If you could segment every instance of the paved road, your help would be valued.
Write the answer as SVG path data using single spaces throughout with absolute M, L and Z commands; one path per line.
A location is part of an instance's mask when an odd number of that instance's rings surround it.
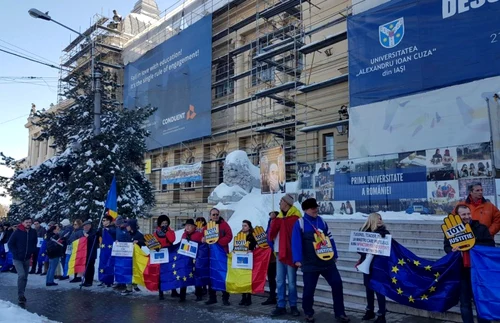
M 66 281 L 62 282 L 56 287 L 47 288 L 43 277 L 30 274 L 26 296 L 28 300 L 26 306 L 27 310 L 60 322 L 68 323 L 91 322 L 135 322 L 146 322 L 151 323 L 158 322 L 179 323 L 183 322 L 198 323 L 230 322 L 273 323 L 303 322 L 304 317 L 295 318 L 287 315 L 276 319 L 271 319 L 268 314 L 273 310 L 272 306 L 263 306 L 259 304 L 265 299 L 257 296 L 253 297 L 254 304 L 249 307 L 242 307 L 237 304 L 240 299 L 240 295 L 232 295 L 230 300 L 232 304 L 228 308 L 220 303 L 208 307 L 203 303 L 194 302 L 194 295 L 188 295 L 186 303 L 178 304 L 178 299 L 169 296 L 163 301 L 159 301 L 157 295 L 146 291 L 137 293 L 131 296 L 123 296 L 110 288 L 93 287 L 81 290 L 76 286 Z M 0 298 L 17 304 L 17 275 L 9 273 L 0 273 Z M 391 313 L 387 314 L 387 322 L 402 323 L 420 323 L 445 322 L 398 314 Z M 316 306 L 316 322 L 334 322 L 331 308 Z M 355 312 L 348 312 L 352 323 L 359 323 L 363 313 Z

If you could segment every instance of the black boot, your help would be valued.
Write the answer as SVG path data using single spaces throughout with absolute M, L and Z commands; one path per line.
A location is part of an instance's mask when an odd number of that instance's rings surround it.
M 180 296 L 176 289 L 172 289 L 174 290 L 171 290 L 171 297 L 178 297 Z
M 362 320 L 370 320 L 374 318 L 375 318 L 375 314 L 373 310 L 366 310 L 365 314 L 362 318 Z
M 251 294 L 247 294 L 246 303 L 245 301 L 245 306 L 250 306 L 252 303 L 251 298 Z
M 275 295 L 271 295 L 267 298 L 268 299 L 260 304 L 262 305 L 275 305 L 277 304 L 277 300 Z
M 163 291 L 159 291 L 159 300 L 164 300 L 165 299 L 164 296 L 164 292 Z
M 376 323 L 386 323 L 385 315 L 379 315 L 378 317 L 377 315 L 377 319 L 373 322 Z
M 215 304 L 217 303 L 217 299 L 215 298 L 210 297 L 208 301 L 205 302 L 206 305 L 210 305 Z
M 246 294 L 242 294 L 242 298 L 240 302 L 239 303 L 240 306 L 242 306 L 246 304 Z

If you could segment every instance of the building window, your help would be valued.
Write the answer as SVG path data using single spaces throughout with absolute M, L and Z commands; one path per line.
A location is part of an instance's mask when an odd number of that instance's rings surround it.
M 188 182 L 184 183 L 184 185 L 185 189 L 186 187 L 186 190 L 194 190 L 195 184 L 195 182 Z M 191 156 L 186 160 L 186 164 L 191 165 L 189 164 L 194 164 L 195 160 L 196 159 L 192 156 Z
M 166 185 L 162 184 L 161 187 L 162 187 L 162 191 L 166 191 L 168 188 L 169 187 L 165 184 Z M 162 168 L 164 168 L 168 167 L 168 161 L 164 161 L 162 165 Z M 160 173 L 160 184 L 162 180 L 161 175 L 161 171 Z
M 230 79 L 234 74 L 234 62 L 231 58 L 229 62 L 221 62 L 217 64 L 215 79 L 216 82 L 225 80 L 224 84 L 218 85 L 215 89 L 215 99 L 220 98 L 228 95 L 234 93 L 234 82 Z
M 219 161 L 218 162 L 218 167 L 217 172 L 218 176 L 217 180 L 217 184 L 219 184 L 223 183 L 224 178 L 223 174 L 224 168 L 225 159 L 227 155 L 228 154 L 224 151 L 220 153 L 219 153 L 217 157 L 217 159 L 223 159 Z
M 274 81 L 275 77 L 275 67 L 271 67 L 265 63 L 261 63 L 255 60 L 251 60 L 253 61 L 253 66 L 256 70 L 252 72 L 252 87 L 262 83 Z M 261 50 L 270 44 L 267 42 L 262 42 L 259 48 L 255 48 L 253 51 L 254 56 L 259 55 L 265 51 Z
M 322 145 L 323 149 L 323 161 L 333 161 L 335 156 L 334 155 L 334 134 L 332 133 L 328 133 L 323 135 L 323 141 Z

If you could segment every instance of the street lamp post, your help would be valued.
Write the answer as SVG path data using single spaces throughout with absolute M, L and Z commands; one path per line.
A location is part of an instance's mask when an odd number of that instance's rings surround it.
M 101 130 L 101 91 L 100 93 L 101 85 L 101 73 L 95 70 L 95 60 L 94 56 L 95 48 L 95 42 L 91 39 L 90 35 L 86 36 L 83 34 L 53 19 L 48 15 L 48 12 L 44 13 L 42 11 L 35 9 L 30 9 L 28 12 L 31 17 L 35 18 L 53 22 L 77 34 L 86 39 L 86 41 L 90 44 L 91 56 L 91 74 L 92 90 L 94 94 L 94 135 L 96 136 L 100 134 Z

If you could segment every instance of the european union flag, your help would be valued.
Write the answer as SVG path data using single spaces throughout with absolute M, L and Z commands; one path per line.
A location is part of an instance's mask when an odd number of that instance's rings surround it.
M 496 277 L 500 277 L 500 248 L 489 247 L 476 245 L 470 250 L 471 262 L 471 275 L 472 285 L 476 308 L 479 317 L 488 320 L 500 320 L 500 280 L 491 278 Z
M 198 249 L 195 266 L 195 286 L 205 286 L 210 284 L 210 262 L 209 249 L 209 245 L 205 243 L 201 244 L 200 242 Z
M 178 254 L 179 244 L 167 248 L 169 249 L 169 262 L 160 265 L 160 282 L 161 290 L 165 291 L 183 287 L 191 286 L 195 285 L 195 269 L 196 259 L 186 256 Z
M 45 239 L 44 239 L 41 245 L 38 256 L 37 260 L 38 268 L 41 268 L 43 265 L 43 263 L 48 261 L 47 248 L 47 243 Z
M 391 253 L 390 257 L 380 256 L 375 256 L 372 262 L 370 285 L 372 289 L 401 304 L 434 312 L 445 312 L 458 303 L 460 292 L 461 258 L 460 253 L 453 252 L 436 261 L 430 261 L 417 256 L 394 240 L 392 240 Z
M 114 280 L 114 257 L 111 256 L 113 243 L 113 239 L 107 230 L 103 229 L 102 238 L 100 249 L 99 268 L 99 281 L 103 283 L 108 285 L 113 284 Z
M 114 268 L 115 282 L 121 284 L 131 284 L 133 277 L 133 257 L 111 257 L 114 258 Z

